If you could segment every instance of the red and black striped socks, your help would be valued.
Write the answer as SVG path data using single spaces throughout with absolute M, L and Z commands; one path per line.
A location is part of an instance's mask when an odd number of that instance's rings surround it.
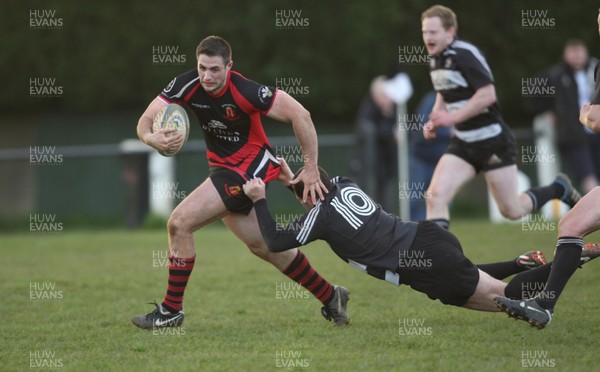
M 308 290 L 320 301 L 325 305 L 333 298 L 333 286 L 316 272 L 311 266 L 308 260 L 299 249 L 297 255 L 286 269 L 282 271 L 288 277 Z
M 297 255 L 287 268 L 282 272 L 287 276 L 305 288 L 324 304 L 326 304 L 333 298 L 333 286 L 317 273 L 311 266 L 308 260 L 302 252 L 298 251 Z M 163 308 L 172 313 L 176 313 L 182 309 L 184 291 L 194 266 L 195 256 L 190 258 L 180 258 L 169 256 L 169 265 L 168 288 L 164 299 L 162 303 Z
M 164 299 L 162 303 L 163 308 L 172 313 L 176 313 L 182 309 L 183 303 L 184 292 L 195 262 L 195 256 L 188 258 L 179 258 L 170 255 L 168 267 L 169 271 L 168 282 L 168 288 Z

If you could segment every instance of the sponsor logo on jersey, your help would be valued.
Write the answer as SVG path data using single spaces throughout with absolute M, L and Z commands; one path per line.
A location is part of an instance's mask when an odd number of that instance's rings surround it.
M 263 86 L 259 88 L 258 95 L 260 102 L 265 103 L 267 99 L 273 96 L 273 93 L 268 86 Z
M 208 126 L 211 128 L 222 129 L 228 129 L 228 127 L 226 125 L 219 121 L 215 120 L 211 120 L 208 122 Z
M 231 104 L 224 104 L 221 106 L 225 111 L 224 118 L 228 120 L 235 120 L 239 118 L 239 116 L 237 112 L 237 108 L 235 105 Z
M 465 88 L 469 86 L 464 76 L 461 72 L 457 70 L 445 69 L 439 69 L 435 70 L 431 70 L 430 74 L 434 88 L 437 91 L 457 89 L 457 88 L 461 87 Z

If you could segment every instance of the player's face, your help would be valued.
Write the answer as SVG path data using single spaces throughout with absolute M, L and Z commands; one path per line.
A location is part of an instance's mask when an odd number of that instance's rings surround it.
M 205 91 L 214 94 L 218 93 L 225 87 L 228 72 L 231 67 L 233 62 L 229 60 L 229 63 L 225 64 L 223 58 L 219 56 L 208 56 L 201 53 L 198 57 L 198 62 L 197 66 L 200 82 Z
M 439 17 L 432 17 L 428 18 L 424 18 L 422 22 L 422 32 L 423 40 L 427 50 L 430 55 L 438 55 L 450 44 L 451 44 L 455 36 L 455 28 L 451 27 L 447 30 L 445 30 Z
M 597 19 L 599 34 L 600 36 L 600 12 Z

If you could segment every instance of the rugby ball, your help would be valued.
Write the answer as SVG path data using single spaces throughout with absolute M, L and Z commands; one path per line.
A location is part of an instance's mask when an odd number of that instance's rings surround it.
M 174 131 L 166 135 L 175 136 L 179 134 L 183 135 L 183 140 L 181 144 L 177 149 L 170 151 L 158 152 L 164 156 L 173 156 L 179 152 L 186 143 L 189 135 L 189 119 L 185 110 L 183 107 L 177 104 L 169 104 L 160 110 L 155 117 L 153 122 L 152 131 L 155 132 L 161 129 L 174 129 Z

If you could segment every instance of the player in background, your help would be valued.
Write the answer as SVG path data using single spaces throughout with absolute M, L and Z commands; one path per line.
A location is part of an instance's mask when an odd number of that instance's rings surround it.
M 518 259 L 509 261 L 476 266 L 464 255 L 458 239 L 450 232 L 427 220 L 416 222 L 404 221 L 386 212 L 348 178 L 338 177 L 331 180 L 325 171 L 320 167 L 321 180 L 329 190 L 324 200 L 302 202 L 303 184 L 299 182 L 292 185 L 298 199 L 308 212 L 283 228 L 278 226 L 270 214 L 265 196 L 265 186 L 261 179 L 250 180 L 243 187 L 245 193 L 253 201 L 262 234 L 271 251 L 278 252 L 294 249 L 318 239 L 325 240 L 339 257 L 352 266 L 375 277 L 397 285 L 405 284 L 418 291 L 427 294 L 431 300 L 439 299 L 442 303 L 477 310 L 497 312 L 493 299 L 500 295 L 517 298 L 535 295 L 551 271 L 551 264 L 546 264 L 542 255 L 528 267 L 518 266 Z M 295 178 L 286 163 L 282 161 L 282 182 L 289 182 Z M 508 284 L 497 280 L 517 273 Z M 532 293 L 524 293 L 523 288 L 532 288 Z M 597 257 L 598 253 L 585 257 L 589 260 Z
M 579 203 L 562 218 L 558 226 L 558 238 L 554 258 L 554 263 L 544 289 L 537 297 L 523 301 L 510 300 L 504 297 L 499 297 L 494 300 L 501 310 L 507 312 L 510 316 L 527 321 L 532 325 L 540 329 L 544 327 L 551 322 L 556 304 L 568 281 L 575 271 L 579 264 L 581 248 L 583 244 L 583 238 L 593 232 L 600 230 L 600 187 L 597 186 L 584 196 Z M 600 69 L 596 65 L 595 78 L 596 84 L 595 91 L 590 103 L 583 106 L 580 113 L 580 122 L 585 126 L 593 131 L 600 132 Z M 600 8 L 597 20 L 600 35 Z
M 273 265 L 291 279 L 303 286 L 323 303 L 322 313 L 329 320 L 333 319 L 338 326 L 349 322 L 346 310 L 348 292 L 345 288 L 332 285 L 314 270 L 302 252 L 295 250 L 279 253 L 270 252 L 261 236 L 252 203 L 242 192 L 242 185 L 248 180 L 256 177 L 268 182 L 278 178 L 280 167 L 262 127 L 260 116 L 263 115 L 284 123 L 291 123 L 305 158 L 305 170 L 298 180 L 308 184 L 303 198 L 314 202 L 323 198 L 327 188 L 320 182 L 317 162 L 318 149 L 316 132 L 309 113 L 301 104 L 283 91 L 251 81 L 232 69 L 231 48 L 227 41 L 217 36 L 209 36 L 200 42 L 196 50 L 197 68 L 177 76 L 150 104 L 139 120 L 137 128 L 138 136 L 143 142 L 159 151 L 167 151 L 179 147 L 183 136 L 169 136 L 166 129 L 152 133 L 153 118 L 166 104 L 175 103 L 187 106 L 197 117 L 202 128 L 207 147 L 207 156 L 210 169 L 209 177 L 184 199 L 173 211 L 168 221 L 169 261 L 168 287 L 163 302 L 145 316 L 136 316 L 131 320 L 136 326 L 147 329 L 182 325 L 184 317 L 183 302 L 185 288 L 195 264 L 196 251 L 193 233 L 210 223 L 220 219 L 254 254 Z
M 434 139 L 437 127 L 454 126 L 454 135 L 445 153 L 437 164 L 428 190 L 427 207 L 427 218 L 445 228 L 449 227 L 449 205 L 462 186 L 482 171 L 490 191 L 497 203 L 501 214 L 507 218 L 514 220 L 537 210 L 550 200 L 558 197 L 572 208 L 581 197 L 566 176 L 560 174 L 551 185 L 532 188 L 522 193 L 518 192 L 515 137 L 509 127 L 503 122 L 497 101 L 492 74 L 487 62 L 477 47 L 456 37 L 458 26 L 455 13 L 447 7 L 436 5 L 423 12 L 421 16 L 423 41 L 431 57 L 430 72 L 433 85 L 437 93 L 435 105 L 423 131 L 425 138 Z

